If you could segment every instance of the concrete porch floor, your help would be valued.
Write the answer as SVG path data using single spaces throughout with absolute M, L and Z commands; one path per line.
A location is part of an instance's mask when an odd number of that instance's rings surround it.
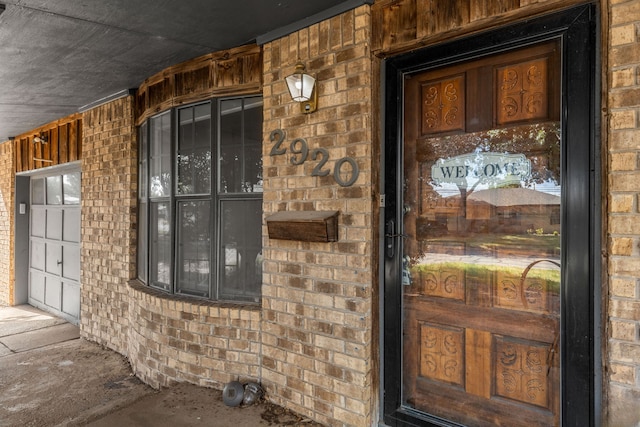
M 183 384 L 157 391 L 140 382 L 132 373 L 129 364 L 123 356 L 89 341 L 80 338 L 77 327 L 31 306 L 23 305 L 15 307 L 0 307 L 0 427 L 19 426 L 122 426 L 218 426 L 222 427 L 267 426 L 319 426 L 309 420 L 266 402 L 247 407 L 232 408 L 223 404 L 221 391 Z

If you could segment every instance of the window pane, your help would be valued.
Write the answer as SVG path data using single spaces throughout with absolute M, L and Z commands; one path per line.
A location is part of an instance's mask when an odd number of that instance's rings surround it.
M 63 185 L 64 205 L 78 205 L 80 202 L 80 186 L 81 176 L 79 172 L 75 173 L 63 175 L 62 179 Z
M 176 293 L 229 300 L 258 302 L 260 298 L 262 275 L 261 257 L 262 239 L 261 221 L 262 213 L 262 200 L 258 194 L 249 200 L 220 200 L 212 196 L 212 175 L 217 178 L 217 186 L 224 193 L 262 192 L 262 98 L 258 96 L 221 101 L 218 117 L 212 116 L 212 104 L 208 102 L 176 109 L 174 113 L 168 112 L 153 118 L 139 129 L 138 255 L 138 278 L 152 286 Z M 212 140 L 212 130 L 217 127 L 216 145 Z M 214 175 L 218 163 L 212 165 L 213 159 L 218 159 L 220 168 Z M 220 235 L 215 232 L 222 223 Z
M 139 200 L 138 211 L 138 227 L 137 231 L 138 243 L 137 261 L 138 273 L 138 278 L 142 281 L 146 283 L 148 278 L 147 275 L 147 265 L 148 231 L 147 227 L 148 223 L 147 203 Z
M 151 197 L 170 196 L 171 176 L 171 137 L 170 114 L 167 113 L 151 119 L 150 150 L 150 193 Z
M 137 267 L 138 277 L 143 283 L 148 283 L 148 207 L 147 201 L 148 193 L 148 164 L 147 159 L 149 147 L 148 138 L 148 127 L 146 121 L 139 129 L 139 161 L 138 198 L 137 251 Z
M 45 183 L 44 179 L 40 178 L 41 179 L 34 179 L 31 181 L 32 185 L 32 204 L 43 205 L 45 201 Z
M 179 133 L 180 147 L 183 149 L 188 149 L 193 148 L 193 141 L 194 137 L 193 132 L 193 108 L 184 108 L 179 110 Z
M 179 111 L 179 118 L 180 122 L 177 161 L 177 171 L 178 175 L 177 194 L 209 194 L 211 186 L 211 144 L 210 137 L 211 133 L 210 104 L 205 104 L 194 107 L 184 108 Z
M 262 192 L 262 97 L 253 97 L 242 99 L 226 100 L 221 102 L 219 157 L 220 165 L 220 185 L 219 189 L 220 193 Z
M 195 150 L 190 152 L 180 152 L 177 159 L 178 163 L 177 168 L 179 177 L 177 191 L 179 195 L 190 194 L 210 194 L 210 181 L 211 174 L 210 170 L 211 158 L 210 150 Z
M 262 232 L 261 228 L 262 200 L 227 200 L 221 202 L 221 214 L 222 216 L 220 257 L 220 298 L 225 299 L 259 302 L 262 279 Z
M 149 263 L 149 270 L 151 285 L 169 290 L 171 283 L 171 226 L 170 209 L 168 201 L 167 202 L 151 203 L 150 234 L 151 242 L 150 240 L 149 254 L 150 258 Z
M 139 179 L 138 183 L 139 185 L 138 190 L 139 198 L 144 199 L 148 198 L 148 165 L 147 161 L 148 149 L 148 130 L 146 123 L 140 127 L 139 136 Z
M 62 195 L 61 176 L 55 176 L 46 178 L 47 196 L 47 204 L 54 205 L 58 205 L 62 204 Z
M 239 99 L 221 101 L 221 105 L 219 154 L 220 185 L 219 190 L 222 193 L 230 192 L 235 193 L 241 192 L 243 176 L 242 169 L 242 106 L 242 100 Z
M 211 238 L 210 237 L 210 201 L 185 201 L 178 204 L 177 220 L 178 236 L 177 262 L 178 276 L 177 291 L 202 296 L 209 296 Z
M 244 127 L 245 131 L 244 144 L 245 171 L 244 178 L 244 191 L 249 192 L 262 192 L 262 101 L 261 97 L 245 99 L 245 114 Z
M 195 136 L 194 143 L 195 147 L 208 148 L 211 144 L 211 104 L 210 103 L 199 105 L 194 108 L 195 132 Z

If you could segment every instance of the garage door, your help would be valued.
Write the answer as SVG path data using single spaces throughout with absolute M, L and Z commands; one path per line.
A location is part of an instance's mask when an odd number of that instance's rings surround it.
M 29 290 L 29 304 L 57 315 L 75 324 L 79 322 L 80 308 L 80 171 L 31 179 Z

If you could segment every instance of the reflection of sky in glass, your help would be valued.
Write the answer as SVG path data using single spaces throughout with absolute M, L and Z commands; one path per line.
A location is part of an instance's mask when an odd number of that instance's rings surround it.
M 534 183 L 528 187 L 538 191 L 543 192 L 554 195 L 559 196 L 561 195 L 561 187 L 558 183 L 550 179 L 542 183 Z
M 47 204 L 52 205 L 57 205 L 62 203 L 62 196 L 61 192 L 60 181 L 61 181 L 60 176 L 52 176 L 46 178 L 46 184 Z
M 68 205 L 72 205 L 79 204 L 80 200 L 80 173 L 75 173 L 71 174 L 67 174 L 63 175 L 63 186 L 64 204 Z
M 40 205 L 45 203 L 45 183 L 44 179 L 33 179 L 32 182 L 32 203 Z

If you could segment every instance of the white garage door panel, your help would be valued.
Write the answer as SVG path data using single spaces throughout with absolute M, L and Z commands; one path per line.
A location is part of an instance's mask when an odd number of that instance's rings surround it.
M 80 224 L 80 211 L 77 207 L 72 209 L 65 209 L 63 213 L 63 235 L 62 240 L 66 242 L 73 242 L 78 243 L 80 240 L 80 227 L 77 225 Z
M 45 227 L 46 211 L 43 209 L 33 209 L 31 213 L 31 236 L 40 237 L 44 237 L 45 233 Z
M 79 196 L 80 172 L 68 174 L 53 173 L 47 177 L 31 177 L 30 242 L 29 303 L 35 306 L 51 312 L 73 323 L 78 324 L 80 315 L 80 223 L 81 213 Z M 73 183 L 63 187 L 62 182 Z
M 44 274 L 33 270 L 30 274 L 30 282 L 29 297 L 34 300 L 40 303 L 44 303 L 45 282 L 45 278 Z
M 70 246 L 66 245 L 62 247 L 63 253 L 62 260 L 63 258 L 63 265 L 62 276 L 65 278 L 74 280 L 79 282 L 80 276 L 80 248 L 77 246 Z
M 79 318 L 80 298 L 80 287 L 76 283 L 68 282 L 63 282 L 62 287 L 62 311 L 75 318 Z
M 62 211 L 59 209 L 47 209 L 46 222 L 46 230 L 45 234 L 47 239 L 60 240 L 62 236 Z
M 30 264 L 31 268 L 34 268 L 39 270 L 44 271 L 45 267 L 45 243 L 41 241 L 32 240 L 31 245 L 31 260 Z
M 61 255 L 61 246 L 62 245 L 50 242 L 46 242 L 46 272 L 55 275 L 60 275 L 61 269 L 62 260 Z
M 45 292 L 45 301 L 44 301 L 46 305 L 57 310 L 61 310 L 61 299 L 62 283 L 58 280 L 51 277 L 48 277 L 46 281 Z

